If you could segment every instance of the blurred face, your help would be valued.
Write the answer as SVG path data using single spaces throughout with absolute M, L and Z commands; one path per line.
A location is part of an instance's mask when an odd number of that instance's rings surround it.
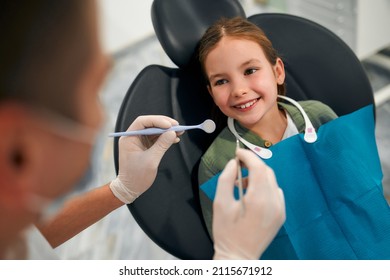
M 44 197 L 53 198 L 64 194 L 70 191 L 73 186 L 80 180 L 88 167 L 96 135 L 102 124 L 103 120 L 103 109 L 100 102 L 99 94 L 102 84 L 110 66 L 110 61 L 102 52 L 99 42 L 97 24 L 97 18 L 96 3 L 93 1 L 89 1 L 91 6 L 87 13 L 85 22 L 88 26 L 90 32 L 86 42 L 90 47 L 90 58 L 83 74 L 80 78 L 75 93 L 70 93 L 69 96 L 75 99 L 74 103 L 76 108 L 77 120 L 75 123 L 64 123 L 58 120 L 53 116 L 51 125 L 57 123 L 57 128 L 63 132 L 63 135 L 49 129 L 46 134 L 42 134 L 41 144 L 46 143 L 35 150 L 38 152 L 41 148 L 41 152 L 47 155 L 46 159 L 42 159 L 42 166 L 49 168 L 50 172 L 41 171 L 36 173 L 43 176 L 36 179 L 40 182 L 38 193 Z M 42 123 L 42 130 L 45 130 L 45 123 Z
M 76 66 L 82 69 L 77 81 L 68 80 L 75 83 L 75 92 L 69 92 L 69 98 L 74 98 L 70 104 L 74 104 L 75 113 L 74 120 L 64 116 L 48 105 L 43 109 L 38 106 L 12 100 L 0 102 L 0 129 L 1 133 L 0 150 L 0 224 L 5 225 L 0 232 L 0 259 L 4 247 L 9 246 L 11 240 L 16 238 L 19 231 L 36 221 L 45 205 L 41 202 L 54 199 L 69 192 L 81 178 L 89 165 L 95 139 L 103 119 L 103 110 L 99 100 L 99 91 L 110 65 L 109 61 L 102 52 L 99 43 L 97 25 L 97 9 L 95 1 L 89 1 L 85 10 L 85 15 L 86 35 L 83 39 L 76 42 L 89 48 L 88 59 Z M 45 77 L 36 82 L 46 82 L 49 77 Z M 58 73 L 57 69 L 53 66 L 53 74 Z M 53 95 L 57 93 L 53 89 Z
M 284 69 L 282 61 L 278 59 L 275 65 L 271 65 L 266 58 L 263 50 L 258 43 L 248 40 L 224 37 L 208 55 L 205 60 L 205 66 L 206 74 L 209 80 L 209 91 L 213 98 L 215 103 L 226 116 L 234 118 L 238 121 L 245 127 L 252 129 L 268 119 L 272 120 L 273 114 L 278 114 L 277 101 L 277 85 L 284 83 Z
M 103 120 L 103 111 L 99 98 L 99 91 L 110 65 L 108 58 L 101 51 L 98 38 L 96 4 L 94 0 L 84 0 L 85 20 L 81 21 L 85 25 L 88 35 L 77 43 L 88 48 L 88 59 L 79 63 L 81 75 L 75 80 L 68 77 L 63 77 L 65 81 L 74 82 L 74 92 L 68 92 L 76 115 L 71 119 L 63 115 L 49 105 L 41 107 L 13 100 L 0 102 L 0 128 L 2 132 L 0 144 L 0 224 L 4 225 L 4 229 L 0 233 L 0 259 L 4 246 L 9 246 L 9 241 L 18 237 L 17 233 L 31 223 L 36 221 L 44 207 L 44 202 L 54 199 L 69 192 L 81 178 L 88 167 L 96 137 Z M 50 77 L 45 76 L 36 81 L 44 84 Z M 53 67 L 53 75 L 59 74 L 58 65 Z M 74 53 L 67 53 L 72 57 Z

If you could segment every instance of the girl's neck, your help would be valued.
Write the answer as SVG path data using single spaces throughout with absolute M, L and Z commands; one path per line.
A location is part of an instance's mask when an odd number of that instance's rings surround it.
M 251 127 L 246 127 L 250 130 L 256 134 L 263 139 L 274 144 L 281 141 L 287 126 L 287 119 L 285 111 L 277 106 L 274 107 L 276 108 L 266 114 L 261 119 L 258 123 Z

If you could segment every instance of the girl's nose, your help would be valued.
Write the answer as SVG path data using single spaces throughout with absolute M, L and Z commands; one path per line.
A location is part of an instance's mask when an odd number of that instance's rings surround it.
M 244 96 L 242 95 L 246 95 L 248 92 L 248 87 L 245 81 L 240 80 L 238 81 L 234 81 L 233 87 L 232 90 L 232 94 L 233 96 L 238 98 Z

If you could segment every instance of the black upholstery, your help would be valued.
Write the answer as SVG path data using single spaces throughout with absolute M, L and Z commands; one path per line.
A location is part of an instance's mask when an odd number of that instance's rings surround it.
M 161 163 L 157 177 L 152 187 L 135 201 L 129 208 L 136 221 L 150 238 L 168 252 L 182 259 L 209 259 L 212 255 L 212 245 L 200 215 L 201 211 L 197 196 L 196 183 L 192 184 L 193 169 L 203 152 L 211 142 L 211 135 L 196 130 L 185 133 L 181 138 L 181 142 L 168 150 Z M 171 116 L 183 124 L 197 124 L 208 118 L 211 104 L 209 97 L 200 86 L 199 78 L 184 70 L 167 68 L 161 66 L 153 65 L 145 68 L 134 81 L 126 95 L 119 113 L 116 127 L 117 131 L 124 131 L 138 115 L 151 114 L 159 114 Z M 116 140 L 115 145 L 115 160 L 117 168 L 118 149 Z
M 155 65 L 147 66 L 133 82 L 124 99 L 117 118 L 116 131 L 124 131 L 137 116 L 148 114 L 161 114 L 171 116 L 183 124 L 198 124 L 210 117 L 211 108 L 213 103 L 201 81 L 201 74 L 193 56 L 197 43 L 207 27 L 220 17 L 245 16 L 242 8 L 237 0 L 155 0 L 152 7 L 152 19 L 157 36 L 167 54 L 181 68 L 171 68 Z M 347 45 L 332 33 L 315 23 L 293 16 L 277 14 L 259 14 L 248 19 L 263 28 L 284 60 L 287 73 L 287 95 L 299 100 L 306 99 L 318 99 L 329 105 L 340 115 L 348 113 L 373 102 L 373 94 L 367 78 L 359 61 Z M 196 177 L 199 159 L 217 134 L 209 135 L 201 131 L 188 131 L 182 137 L 181 142 L 170 149 L 162 160 L 156 180 L 152 187 L 128 207 L 135 219 L 148 236 L 157 244 L 168 252 L 179 258 L 186 259 L 210 259 L 214 250 L 203 221 L 198 196 L 198 187 Z M 118 171 L 118 139 L 114 143 L 114 155 L 116 168 Z
M 198 124 L 210 117 L 211 108 L 213 103 L 206 89 L 202 84 L 200 72 L 192 58 L 197 42 L 208 27 L 221 16 L 245 16 L 242 8 L 237 1 L 215 0 L 211 1 L 205 0 L 188 1 L 178 0 L 155 0 L 152 7 L 152 18 L 156 33 L 163 47 L 171 59 L 182 68 L 175 69 L 156 65 L 148 66 L 140 73 L 132 84 L 124 99 L 117 118 L 116 131 L 126 130 L 129 125 L 137 116 L 148 114 L 161 114 L 171 116 L 183 124 Z M 161 163 L 157 177 L 153 186 L 133 203 L 128 207 L 135 219 L 148 236 L 161 247 L 178 258 L 187 259 L 210 259 L 213 254 L 213 248 L 201 215 L 196 178 L 198 160 L 216 135 L 208 135 L 202 131 L 189 131 L 182 136 L 179 144 L 172 147 L 166 154 Z M 117 139 L 114 143 L 114 153 L 115 163 L 118 171 L 118 144 Z M 215 9 L 211 14 L 209 8 Z
M 194 0 L 188 1 L 184 0 L 155 0 L 152 5 L 152 20 L 156 35 L 165 51 L 174 63 L 181 68 L 186 67 L 189 63 L 194 53 L 199 40 L 202 36 L 208 27 L 222 16 L 228 18 L 236 16 L 246 17 L 245 13 L 239 2 L 235 0 L 231 1 L 221 0 Z

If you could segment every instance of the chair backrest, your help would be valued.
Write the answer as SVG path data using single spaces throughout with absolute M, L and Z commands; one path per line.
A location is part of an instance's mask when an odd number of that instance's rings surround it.
M 201 74 L 192 57 L 198 41 L 209 25 L 221 17 L 246 16 L 238 1 L 215 0 L 211 1 L 207 0 L 186 1 L 180 0 L 154 0 L 152 7 L 152 19 L 157 36 L 167 54 L 180 68 L 172 68 L 156 65 L 148 66 L 139 73 L 126 94 L 119 111 L 115 131 L 124 131 L 138 115 L 153 114 L 159 114 L 171 116 L 183 124 L 198 124 L 209 118 L 213 102 L 202 82 Z M 198 195 L 198 190 L 196 176 L 196 167 L 200 158 L 215 136 L 194 130 L 187 132 L 182 136 L 179 144 L 173 146 L 165 155 L 160 165 L 157 177 L 152 187 L 128 207 L 139 225 L 152 240 L 166 251 L 179 258 L 186 259 L 210 259 L 213 254 L 212 243 L 202 218 Z M 116 168 L 118 171 L 118 140 L 114 144 L 114 156 Z
M 166 53 L 179 68 L 170 68 L 157 65 L 147 66 L 132 83 L 124 99 L 117 118 L 116 131 L 124 131 L 138 115 L 153 114 L 161 114 L 171 116 L 183 124 L 197 124 L 210 117 L 213 102 L 203 84 L 198 64 L 194 60 L 194 55 L 198 42 L 208 26 L 221 17 L 246 16 L 238 0 L 155 0 L 152 6 L 152 18 L 156 34 Z M 260 14 L 248 18 L 266 32 L 286 64 L 287 80 L 287 95 L 299 100 L 306 99 L 317 99 L 329 105 L 340 115 L 346 114 L 366 105 L 373 103 L 373 93 L 363 68 L 351 49 L 332 33 L 319 25 L 307 20 L 293 16 L 278 14 Z M 210 259 L 213 254 L 213 246 L 203 221 L 198 195 L 197 168 L 200 158 L 217 134 L 209 135 L 201 131 L 189 131 L 184 134 L 180 143 L 172 147 L 166 154 L 161 162 L 158 174 L 153 186 L 132 204 L 128 206 L 135 219 L 148 236 L 162 248 L 176 257 L 184 259 Z M 114 144 L 114 156 L 116 168 L 118 171 L 118 140 Z

